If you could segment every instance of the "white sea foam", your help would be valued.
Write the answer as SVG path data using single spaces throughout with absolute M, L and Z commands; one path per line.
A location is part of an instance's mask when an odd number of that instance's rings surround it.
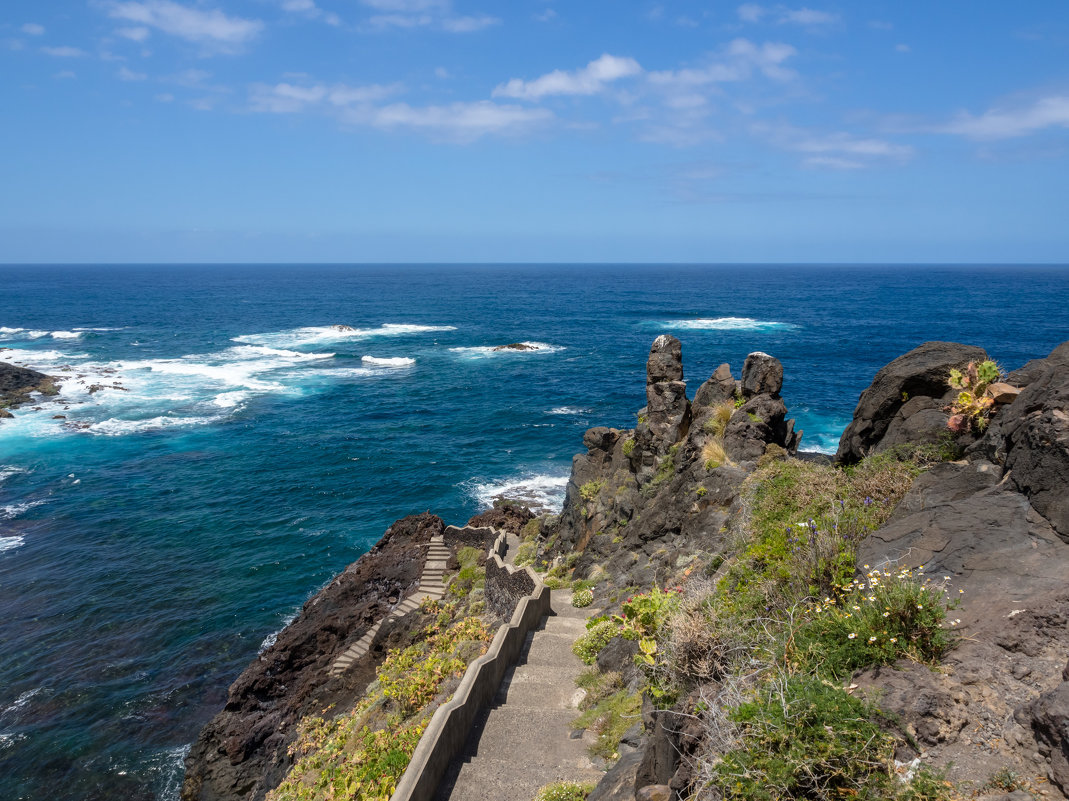
M 71 330 L 79 332 L 107 332 L 125 330 L 127 327 L 76 327 Z
M 36 507 L 46 503 L 42 500 L 37 500 L 0 506 L 0 520 L 6 520 L 13 519 Z
M 551 409 L 546 413 L 556 415 L 577 415 L 588 414 L 592 412 L 592 410 L 578 407 L 568 406 L 562 406 Z
M 456 330 L 454 326 L 442 326 L 386 323 L 376 328 L 357 328 L 336 325 L 303 327 L 284 331 L 242 335 L 233 338 L 234 342 L 265 345 L 279 347 L 298 347 L 354 339 L 388 336 L 396 336 Z
M 8 478 L 16 474 L 30 472 L 22 468 L 5 465 L 0 465 L 0 484 Z
M 39 350 L 10 348 L 0 352 L 0 359 L 8 362 L 31 365 L 48 362 L 69 361 L 85 358 L 85 354 L 67 354 L 54 350 Z
M 660 321 L 655 324 L 662 327 L 692 330 L 758 331 L 767 330 L 787 330 L 797 328 L 796 324 L 773 321 L 766 321 L 743 317 L 730 317 L 723 317 Z
M 169 428 L 205 425 L 221 421 L 226 418 L 221 416 L 177 417 L 158 416 L 153 418 L 141 420 L 126 420 L 113 418 L 92 424 L 85 430 L 92 434 L 108 436 L 120 436 Z
M 561 351 L 565 347 L 534 341 L 525 341 L 519 344 L 526 346 L 523 350 L 497 346 L 455 347 L 448 349 L 452 352 L 457 353 L 467 358 L 484 358 L 505 355 L 521 355 L 539 353 L 551 353 Z
M 232 391 L 219 394 L 212 401 L 215 405 L 221 408 L 233 408 L 248 399 L 250 393 L 246 391 Z
M 294 621 L 297 615 L 297 611 L 294 611 L 283 619 L 282 626 L 278 630 L 273 632 L 265 637 L 260 646 L 259 651 L 261 654 L 275 643 L 280 633 Z
M 516 501 L 530 505 L 534 509 L 559 513 L 563 505 L 568 476 L 531 473 L 522 477 L 496 482 L 481 482 L 474 480 L 465 483 L 463 487 L 484 507 L 492 507 L 494 500 L 500 498 Z
M 78 331 L 52 331 L 50 335 L 54 339 L 76 339 L 82 336 L 82 332 Z
M 361 359 L 362 363 L 380 367 L 390 367 L 394 368 L 411 366 L 415 364 L 415 359 L 403 357 L 383 358 L 374 357 L 369 355 L 364 355 Z
M 42 688 L 38 687 L 24 692 L 19 695 L 15 702 L 0 712 L 0 716 L 5 716 L 13 712 L 17 712 L 25 707 L 32 699 L 32 698 L 40 693 Z
M 1 751 L 9 747 L 19 740 L 24 738 L 25 735 L 14 733 L 8 733 L 0 732 L 0 751 Z
M 51 332 L 44 330 L 34 330 L 17 327 L 0 327 L 0 340 L 17 341 L 21 341 L 37 339 L 48 336 Z
M 15 549 L 23 545 L 25 539 L 21 536 L 0 536 L 0 553 Z

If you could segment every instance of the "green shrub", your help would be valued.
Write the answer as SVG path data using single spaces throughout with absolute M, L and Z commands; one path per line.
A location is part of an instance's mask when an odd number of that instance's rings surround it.
M 635 439 L 632 437 L 628 437 L 624 442 L 622 446 L 622 451 L 624 456 L 630 458 L 634 452 L 635 446 Z
M 578 783 L 567 781 L 561 781 L 541 787 L 532 801 L 584 801 L 596 785 L 592 783 Z
M 593 502 L 597 497 L 605 483 L 604 480 L 593 480 L 583 484 L 580 488 L 580 494 L 583 499 L 588 502 Z
M 579 589 L 574 592 L 572 599 L 572 605 L 577 608 L 584 608 L 590 605 L 593 601 L 593 592 L 589 589 Z
M 623 685 L 622 677 L 617 672 L 601 673 L 596 670 L 586 671 L 577 678 L 577 685 L 587 690 L 587 694 L 579 706 L 581 714 L 572 724 L 577 728 L 588 729 L 598 737 L 591 749 L 592 753 L 608 760 L 617 759 L 620 740 L 626 731 L 640 718 L 642 702 L 641 693 L 629 693 Z
M 538 552 L 538 543 L 532 540 L 528 540 L 523 542 L 518 546 L 514 560 L 515 566 L 520 567 L 533 564 Z
M 875 712 L 870 706 L 834 685 L 810 676 L 777 676 L 759 687 L 754 698 L 735 708 L 728 717 L 739 729 L 738 746 L 726 752 L 714 771 L 714 783 L 724 798 L 742 801 L 778 801 L 787 799 L 886 798 L 893 795 L 892 761 L 894 741 L 871 720 Z
M 999 380 L 1001 372 L 995 362 L 987 360 L 980 363 L 970 362 L 964 373 L 952 368 L 948 381 L 950 387 L 961 390 L 950 406 L 951 415 L 947 424 L 949 429 L 955 433 L 963 433 L 970 430 L 981 434 L 986 428 L 993 410 L 994 401 L 985 394 L 989 385 Z
M 796 659 L 807 668 L 841 680 L 860 668 L 892 663 L 902 657 L 929 664 L 936 663 L 955 641 L 953 627 L 959 621 L 947 619 L 946 583 L 919 583 L 909 569 L 896 571 L 870 571 L 864 579 L 854 581 L 839 591 L 810 606 L 810 618 L 793 634 L 794 655 L 787 654 L 788 660 Z
M 522 529 L 520 535 L 521 540 L 528 541 L 536 539 L 539 535 L 541 531 L 541 522 L 539 518 L 534 518 L 526 523 Z
M 619 627 L 614 621 L 603 618 L 594 618 L 587 622 L 587 632 L 579 637 L 573 644 L 572 650 L 586 665 L 592 665 L 596 660 L 598 654 L 619 631 Z
M 543 580 L 543 584 L 551 590 L 558 590 L 570 586 L 570 582 L 568 580 L 556 575 L 547 575 Z

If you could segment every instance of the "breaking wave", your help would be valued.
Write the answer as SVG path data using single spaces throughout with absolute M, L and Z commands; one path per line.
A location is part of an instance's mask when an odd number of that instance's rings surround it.
M 567 475 L 535 474 L 531 473 L 522 477 L 495 482 L 481 482 L 473 479 L 461 485 L 482 507 L 491 508 L 495 500 L 500 498 L 527 504 L 537 511 L 559 512 L 563 506 L 566 487 L 569 479 Z
M 394 368 L 411 366 L 415 364 L 415 359 L 405 357 L 383 358 L 374 357 L 369 355 L 364 355 L 361 359 L 362 362 L 369 365 L 381 367 L 389 367 Z
M 752 331 L 789 330 L 799 328 L 797 324 L 774 321 L 767 321 L 744 317 L 729 317 L 724 317 L 658 321 L 655 325 L 662 327 L 690 330 Z
M 240 343 L 267 345 L 275 347 L 298 347 L 356 339 L 379 337 L 387 337 L 456 330 L 455 326 L 443 326 L 387 323 L 375 328 L 357 328 L 341 325 L 303 327 L 284 331 L 241 335 L 231 339 Z

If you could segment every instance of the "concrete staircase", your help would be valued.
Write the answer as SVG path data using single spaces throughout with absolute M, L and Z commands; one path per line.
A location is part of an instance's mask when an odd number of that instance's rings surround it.
M 395 617 L 400 617 L 416 609 L 426 598 L 439 599 L 444 597 L 445 589 L 442 579 L 446 568 L 446 564 L 452 552 L 441 535 L 434 535 L 429 542 L 428 550 L 418 589 L 400 603 L 386 616 L 370 627 L 358 641 L 351 646 L 334 662 L 329 670 L 330 677 L 338 676 L 351 666 L 353 662 L 367 653 L 383 622 Z
M 574 736 L 572 722 L 578 714 L 577 705 L 584 694 L 575 688 L 575 679 L 584 667 L 570 649 L 576 638 L 585 632 L 586 611 L 572 608 L 570 591 L 554 591 L 552 601 L 553 612 L 530 637 L 520 661 L 506 675 L 492 706 L 477 718 L 462 755 L 454 761 L 438 789 L 435 801 L 530 801 L 541 786 L 557 781 L 597 782 L 604 774 L 592 764 L 587 750 L 594 735 Z

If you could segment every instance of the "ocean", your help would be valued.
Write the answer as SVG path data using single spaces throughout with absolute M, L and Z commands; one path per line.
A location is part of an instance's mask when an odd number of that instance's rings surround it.
M 832 453 L 861 393 L 881 366 L 927 339 L 978 344 L 1009 370 L 1069 339 L 1069 268 L 1036 266 L 364 265 L 34 266 L 0 265 L 0 358 L 64 378 L 60 400 L 21 409 L 0 424 L 0 799 L 177 799 L 184 754 L 200 728 L 224 704 L 227 686 L 320 587 L 369 548 L 395 518 L 428 510 L 459 524 L 502 494 L 559 506 L 572 459 L 588 426 L 631 427 L 644 404 L 645 356 L 658 333 L 680 337 L 690 395 L 725 360 L 738 376 L 747 352 L 764 350 L 784 362 L 784 399 L 804 434 L 802 448 Z M 518 341 L 533 346 L 524 352 L 492 349 Z

